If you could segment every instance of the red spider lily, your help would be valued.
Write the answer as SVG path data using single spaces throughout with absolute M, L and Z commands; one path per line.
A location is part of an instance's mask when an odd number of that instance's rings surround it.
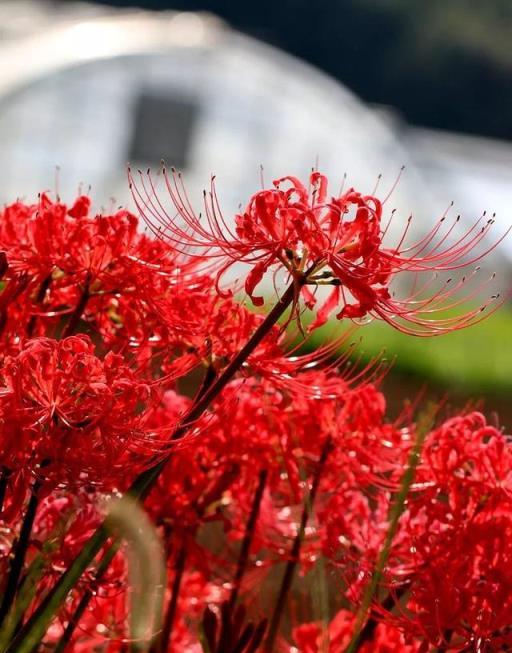
M 298 383 L 316 389 L 311 395 L 303 392 L 295 394 L 271 378 L 238 380 L 229 384 L 214 408 L 214 414 L 192 446 L 175 450 L 172 459 L 164 470 L 148 500 L 148 507 L 155 522 L 171 533 L 169 541 L 172 550 L 187 540 L 187 563 L 201 569 L 207 561 L 229 579 L 229 562 L 216 560 L 192 546 L 189 538 L 202 526 L 214 521 L 220 522 L 232 543 L 243 538 L 248 511 L 253 499 L 255 469 L 267 471 L 269 477 L 268 489 L 262 501 L 259 519 L 253 533 L 253 551 L 266 551 L 268 569 L 274 561 L 282 560 L 297 532 L 297 525 L 322 444 L 332 432 L 336 447 L 322 477 L 321 488 L 324 495 L 336 492 L 343 474 L 373 484 L 379 473 L 390 484 L 390 470 L 396 468 L 396 451 L 392 451 L 395 465 L 391 463 L 389 443 L 381 435 L 386 431 L 380 427 L 384 405 L 371 410 L 378 394 L 368 386 L 359 400 L 349 398 L 360 389 L 351 389 L 340 379 L 336 386 L 334 375 L 307 372 L 298 376 Z M 301 552 L 302 569 L 308 569 L 319 553 L 321 535 L 311 525 Z M 173 393 L 168 398 L 168 418 L 163 411 L 160 420 L 173 422 L 186 412 L 186 400 Z M 380 453 L 370 454 L 370 442 L 375 450 L 380 437 L 386 442 Z M 369 472 L 367 459 L 374 463 L 374 470 Z M 356 450 L 366 455 L 359 461 Z
M 17 356 L 6 359 L 3 371 L 3 387 L 0 397 L 0 412 L 2 423 L 2 464 L 11 471 L 30 470 L 45 479 L 54 477 L 59 482 L 78 483 L 82 485 L 87 482 L 111 484 L 116 475 L 122 478 L 126 473 L 125 465 L 129 463 L 133 472 L 147 462 L 159 445 L 154 431 L 145 426 L 149 414 L 156 404 L 157 398 L 150 387 L 135 376 L 120 357 L 110 353 L 102 360 L 96 357 L 90 339 L 85 336 L 71 336 L 60 341 L 44 338 L 29 340 Z
M 212 278 L 205 276 L 196 276 L 193 283 L 179 275 L 166 276 L 158 275 L 157 281 L 151 273 L 144 281 L 138 281 L 139 298 L 118 300 L 118 311 L 123 323 L 127 321 L 127 316 L 144 315 L 143 323 L 135 324 L 130 316 L 129 334 L 142 332 L 138 340 L 132 335 L 129 345 L 131 349 L 142 346 L 137 343 L 149 343 L 148 356 L 155 358 L 155 353 L 162 357 L 162 366 L 167 374 L 181 376 L 196 365 L 201 365 L 217 375 L 233 359 L 250 337 L 264 321 L 264 317 L 251 311 L 231 297 L 218 296 Z M 246 359 L 241 370 L 244 375 L 259 375 L 272 378 L 297 394 L 306 392 L 327 395 L 329 390 L 326 380 L 316 387 L 303 372 L 314 369 L 326 371 L 336 367 L 344 370 L 343 376 L 347 385 L 353 386 L 362 381 L 372 379 L 377 383 L 387 368 L 380 356 L 363 366 L 356 361 L 350 367 L 343 365 L 354 355 L 355 343 L 345 346 L 345 353 L 340 356 L 340 350 L 347 342 L 354 330 L 348 329 L 331 342 L 309 354 L 299 353 L 305 341 L 294 344 L 297 337 L 276 325 L 270 329 L 265 338 Z M 334 385 L 339 385 L 339 376 L 332 375 Z M 169 352 L 173 352 L 174 358 L 169 358 Z M 113 344 L 118 340 L 107 340 Z
M 156 486 L 148 499 L 148 509 L 156 524 L 178 532 L 195 532 L 202 522 L 206 510 L 210 507 L 210 503 L 219 500 L 227 486 L 233 479 L 233 472 L 222 458 L 227 452 L 215 444 L 215 439 L 205 434 L 192 448 L 178 449 L 160 477 Z M 187 413 L 192 401 L 171 391 L 165 394 L 161 407 L 152 418 L 157 425 L 165 425 L 178 422 Z M 227 484 L 221 480 L 226 477 Z
M 263 305 L 263 298 L 254 295 L 255 289 L 268 270 L 285 270 L 295 282 L 310 308 L 316 300 L 309 286 L 332 285 L 332 292 L 318 312 L 312 328 L 322 325 L 334 310 L 338 309 L 337 318 L 360 318 L 368 315 L 384 320 L 400 330 L 415 335 L 436 335 L 464 327 L 479 321 L 484 306 L 456 316 L 441 313 L 458 307 L 462 301 L 451 297 L 467 283 L 467 278 L 455 284 L 450 280 L 431 292 L 432 275 L 438 272 L 453 272 L 475 264 L 496 245 L 479 247 L 487 236 L 493 221 L 477 222 L 461 236 L 454 236 L 455 222 L 443 230 L 444 217 L 422 238 L 410 245 L 405 244 L 409 221 L 400 242 L 392 249 L 382 243 L 388 227 L 382 225 L 382 203 L 375 197 L 359 193 L 352 189 L 336 197 L 328 197 L 327 178 L 318 172 L 311 173 L 309 191 L 295 176 L 275 180 L 273 189 L 260 191 L 251 198 L 244 212 L 236 216 L 234 232 L 220 211 L 213 179 L 210 192 L 205 194 L 205 214 L 203 219 L 194 212 L 179 175 L 173 171 L 170 177 L 164 169 L 164 177 L 170 197 L 180 220 L 166 211 L 157 195 L 150 175 L 138 186 L 129 172 L 130 183 L 139 212 L 156 235 L 184 254 L 217 262 L 217 282 L 236 262 L 251 265 L 244 287 L 255 305 Z M 429 274 L 427 281 L 416 281 L 409 295 L 401 300 L 391 294 L 390 284 L 397 275 L 406 272 L 420 276 Z M 479 288 L 465 298 L 470 299 L 480 292 Z
M 34 335 L 49 335 L 49 330 L 55 333 L 63 316 L 70 315 L 72 329 L 68 324 L 66 336 L 70 334 L 81 318 L 93 328 L 111 336 L 119 331 L 119 320 L 116 321 L 119 297 L 140 297 L 143 283 L 154 286 L 159 272 L 164 269 L 168 272 L 175 268 L 176 257 L 169 246 L 149 238 L 137 231 L 138 219 L 124 210 L 108 216 L 90 215 L 90 199 L 80 196 L 72 207 L 53 202 L 43 193 L 37 205 L 29 205 L 19 202 L 6 207 L 0 216 L 0 245 L 7 268 L 6 277 L 8 283 L 0 297 L 0 311 L 5 326 L 7 315 L 12 316 L 7 329 L 12 338 Z M 150 270 L 154 274 L 151 284 L 146 280 Z M 27 287 L 27 292 L 14 302 Z
M 180 352 L 191 361 L 211 369 L 218 371 L 235 356 L 258 326 L 262 323 L 263 317 L 250 312 L 242 305 L 229 298 L 220 297 L 215 291 L 214 284 L 211 278 L 199 276 L 195 278 L 193 284 L 188 283 L 178 276 L 167 281 L 167 287 L 158 292 L 147 290 L 144 295 L 148 310 L 153 312 L 165 331 L 164 346 L 172 351 Z M 281 335 L 280 330 L 275 326 L 257 349 L 252 353 L 247 362 L 253 370 L 265 369 L 271 366 L 278 367 L 280 360 L 286 356 L 279 342 Z
M 160 478 L 156 491 L 150 497 L 150 508 L 157 522 L 166 521 L 174 532 L 192 528 L 203 520 L 223 520 L 231 539 L 240 539 L 244 531 L 248 508 L 252 502 L 255 469 L 268 471 L 268 491 L 262 500 L 260 517 L 254 533 L 255 547 L 278 553 L 276 559 L 280 559 L 297 533 L 297 524 L 320 450 L 327 437 L 332 436 L 334 447 L 321 479 L 322 498 L 338 492 L 343 479 L 351 478 L 357 492 L 364 485 L 395 488 L 409 442 L 391 426 L 382 425 L 384 405 L 381 395 L 371 386 L 351 389 L 342 381 L 321 373 L 308 372 L 298 376 L 298 382 L 316 389 L 310 394 L 296 394 L 269 379 L 257 383 L 254 379 L 236 381 L 229 385 L 214 410 L 216 415 L 202 431 L 200 440 L 191 448 L 176 451 L 171 462 Z M 301 552 L 302 565 L 307 568 L 318 554 L 322 534 L 311 527 Z M 198 513 L 198 507 L 211 504 L 207 513 Z M 339 521 L 338 512 L 333 512 L 334 519 Z M 402 458 L 396 456 L 402 447 Z
M 323 635 L 321 627 L 318 623 L 303 624 L 294 628 L 293 633 L 293 638 L 296 645 L 289 649 L 290 653 L 319 653 L 324 650 L 330 653 L 337 653 L 345 650 L 349 643 L 353 630 L 355 618 L 353 614 L 346 610 L 340 610 L 328 624 L 327 632 Z M 370 641 L 365 642 L 359 649 L 360 653 L 414 653 L 419 650 L 419 644 L 411 642 L 407 643 L 402 633 L 397 629 L 385 624 L 379 624 L 376 629 Z M 327 637 L 327 649 L 325 643 L 325 637 Z
M 425 446 L 422 463 L 418 471 L 416 489 L 411 496 L 404 519 L 403 534 L 410 542 L 408 554 L 405 548 L 401 553 L 402 563 L 408 567 L 408 602 L 391 619 L 419 637 L 425 638 L 435 646 L 440 646 L 449 634 L 454 648 L 474 647 L 482 651 L 493 651 L 510 642 L 509 626 L 512 621 L 512 604 L 509 590 L 512 580 L 510 574 L 512 522 L 511 518 L 512 480 L 510 469 L 512 450 L 508 438 L 495 428 L 488 425 L 480 413 L 473 413 L 451 419 L 430 434 Z
M 427 644 L 452 650 L 495 651 L 510 643 L 509 627 L 512 618 L 510 597 L 510 535 L 512 531 L 510 495 L 510 442 L 500 431 L 488 425 L 480 413 L 472 413 L 448 420 L 428 435 L 416 479 L 391 548 L 380 591 L 385 603 L 376 602 L 372 618 L 403 630 L 407 637 L 423 643 L 419 650 L 428 651 Z M 394 496 L 383 486 L 380 490 L 373 484 L 365 485 L 345 472 L 345 480 L 337 486 L 319 517 L 322 528 L 324 553 L 336 567 L 343 582 L 345 595 L 357 606 L 364 586 L 373 570 L 388 527 L 387 518 Z M 374 451 L 376 458 L 367 462 L 370 467 L 375 465 L 379 455 L 377 441 L 366 446 Z M 375 622 L 367 633 L 375 632 Z M 398 467 L 404 467 L 404 454 Z
M 25 273 L 32 279 L 41 281 L 50 275 L 56 276 L 57 280 L 64 274 L 72 275 L 76 282 L 88 272 L 91 284 L 100 277 L 103 285 L 108 284 L 109 277 L 116 277 L 116 267 L 129 261 L 156 265 L 167 259 L 170 252 L 169 248 L 163 248 L 158 242 L 150 241 L 143 235 L 137 232 L 137 218 L 126 211 L 119 211 L 111 216 L 90 215 L 90 199 L 82 195 L 70 208 L 59 202 L 54 203 L 46 194 L 41 194 L 38 204 L 28 205 L 18 201 L 3 210 L 0 221 L 0 248 L 5 253 L 9 269 L 14 273 Z

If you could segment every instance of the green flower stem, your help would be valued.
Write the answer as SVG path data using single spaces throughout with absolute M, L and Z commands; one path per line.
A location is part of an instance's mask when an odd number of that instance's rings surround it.
M 3 597 L 0 607 L 0 625 L 2 625 L 15 599 L 21 575 L 23 571 L 26 555 L 30 542 L 30 537 L 36 514 L 39 501 L 39 495 L 40 483 L 36 482 L 33 486 L 30 497 L 20 531 L 19 537 L 13 545 L 13 556 L 11 560 L 9 571 Z
M 53 652 L 54 653 L 64 653 L 81 618 L 94 594 L 93 589 L 91 585 L 84 593 L 78 605 L 70 619 L 66 627 Z M 98 583 L 104 575 L 117 552 L 121 542 L 117 539 L 106 552 L 99 564 L 95 575 L 94 584 Z

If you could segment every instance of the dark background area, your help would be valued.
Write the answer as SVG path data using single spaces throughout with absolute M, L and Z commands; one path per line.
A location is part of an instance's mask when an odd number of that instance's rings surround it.
M 200 10 L 213 12 L 239 30 L 277 46 L 315 65 L 341 81 L 368 102 L 392 106 L 410 122 L 418 125 L 477 134 L 512 140 L 512 0 L 269 0 L 260 0 L 254 3 L 232 0 L 147 0 L 129 1 L 103 0 L 98 4 L 155 9 Z

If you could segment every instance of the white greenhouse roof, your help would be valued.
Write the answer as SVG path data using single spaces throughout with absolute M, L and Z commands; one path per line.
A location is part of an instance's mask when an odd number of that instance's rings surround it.
M 125 167 L 128 159 L 136 166 L 157 166 L 162 155 L 184 168 L 189 187 L 198 192 L 215 172 L 219 193 L 229 213 L 259 187 L 260 165 L 264 166 L 265 182 L 289 173 L 304 177 L 316 163 L 331 176 L 336 189 L 346 171 L 349 184 L 370 193 L 380 172 L 384 174 L 382 192 L 390 187 L 408 158 L 390 129 L 347 89 L 307 65 L 275 49 L 235 32 L 208 15 L 123 11 L 94 13 L 87 5 L 76 5 L 75 15 L 68 5 L 46 22 L 39 3 L 39 28 L 21 30 L 0 47 L 0 164 L 2 171 L 0 202 L 21 195 L 28 198 L 41 189 L 54 189 L 54 166 L 59 166 L 59 191 L 66 198 L 75 193 L 79 183 L 92 186 L 91 196 L 99 204 L 107 205 L 113 195 L 119 204 L 128 201 Z M 412 166 L 390 201 L 407 216 L 422 187 Z M 14 3 L 19 14 L 32 3 Z

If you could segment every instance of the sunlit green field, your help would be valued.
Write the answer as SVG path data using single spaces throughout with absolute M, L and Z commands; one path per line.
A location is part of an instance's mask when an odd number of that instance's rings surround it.
M 420 377 L 433 384 L 439 383 L 448 388 L 456 386 L 457 390 L 477 395 L 479 392 L 504 394 L 512 389 L 512 349 L 509 344 L 512 331 L 512 309 L 503 307 L 490 317 L 473 327 L 438 337 L 414 338 L 402 334 L 382 322 L 374 321 L 358 330 L 357 335 L 362 340 L 359 350 L 365 360 L 375 357 L 384 347 L 388 358 L 394 360 L 394 370 Z M 339 331 L 339 324 L 334 320 L 312 335 L 311 346 L 317 346 Z

